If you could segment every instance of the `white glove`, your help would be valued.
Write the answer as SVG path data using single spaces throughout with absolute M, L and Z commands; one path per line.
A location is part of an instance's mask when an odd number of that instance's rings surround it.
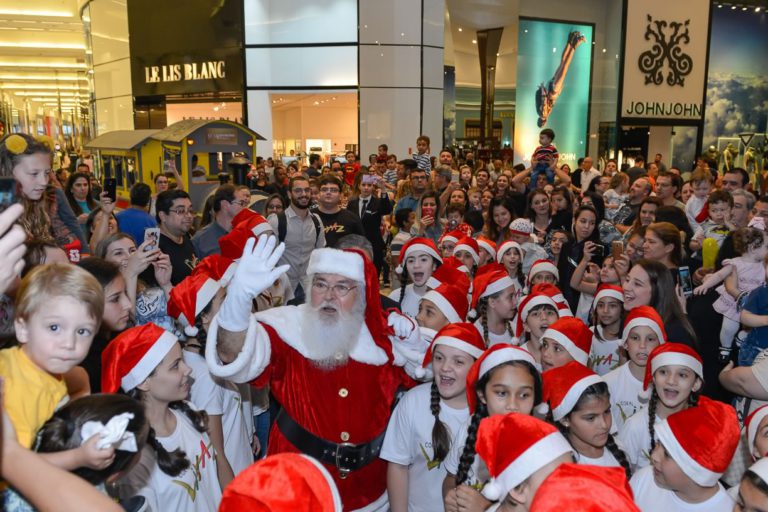
M 401 340 L 407 339 L 416 328 L 416 324 L 411 318 L 406 315 L 394 311 L 389 314 L 387 324 L 393 328 L 394 334 L 397 337 Z
M 276 238 L 272 236 L 260 236 L 257 243 L 254 238 L 248 240 L 234 276 L 227 287 L 227 295 L 221 306 L 218 315 L 218 325 L 229 331 L 238 332 L 247 330 L 252 309 L 252 301 L 262 292 L 268 288 L 283 274 L 289 269 L 289 265 L 285 265 L 275 268 L 285 248 L 282 243 L 276 247 Z

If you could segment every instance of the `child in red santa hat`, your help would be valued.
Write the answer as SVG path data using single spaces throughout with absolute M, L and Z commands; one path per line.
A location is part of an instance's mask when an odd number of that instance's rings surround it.
M 518 312 L 515 322 L 515 334 L 521 343 L 521 347 L 529 351 L 536 361 L 537 369 L 541 372 L 541 337 L 551 324 L 557 321 L 561 312 L 549 289 L 553 289 L 559 293 L 555 286 L 544 284 L 534 285 L 530 294 L 524 297 L 518 308 Z
M 454 248 L 452 256 L 458 258 L 469 270 L 470 276 L 474 277 L 480 264 L 480 248 L 477 241 L 475 239 L 468 237 L 460 238 Z
M 751 465 L 745 473 L 738 488 L 736 500 L 736 506 L 733 510 L 740 511 L 761 511 L 768 510 L 768 459 L 764 458 Z
M 446 469 L 448 473 L 443 486 L 447 510 L 455 509 L 458 502 L 469 501 L 483 503 L 487 506 L 489 502 L 479 494 L 479 489 L 486 480 L 487 471 L 479 457 L 476 457 L 475 444 L 479 427 L 484 419 L 513 412 L 530 415 L 536 405 L 540 404 L 542 389 L 541 377 L 535 366 L 535 361 L 531 355 L 522 348 L 506 344 L 497 344 L 488 349 L 474 364 L 467 377 L 467 395 L 470 411 L 472 415 L 470 421 L 463 425 L 446 459 Z
M 555 321 L 541 336 L 541 363 L 543 371 L 562 366 L 572 361 L 576 361 L 586 366 L 591 349 L 592 339 L 592 333 L 586 325 L 579 319 L 575 317 L 566 317 Z
M 482 489 L 482 495 L 496 504 L 486 510 L 493 511 L 515 511 L 529 508 L 543 482 L 561 465 L 573 463 L 573 452 L 571 446 L 558 430 L 552 425 L 530 416 L 518 413 L 511 413 L 494 416 L 482 422 L 478 431 L 476 446 L 478 456 L 488 469 L 490 480 Z
M 625 314 L 623 306 L 623 289 L 619 286 L 608 285 L 602 284 L 595 295 L 592 307 L 591 329 L 593 333 L 592 344 L 588 365 L 595 372 L 602 376 L 613 370 L 626 361 L 626 357 L 621 349 L 621 332 Z
M 572 445 L 577 455 L 577 463 L 582 464 L 623 468 L 629 478 L 630 468 L 625 455 L 611 434 L 612 420 L 608 387 L 602 378 L 580 363 L 573 361 L 561 367 L 546 371 L 542 374 L 544 394 L 544 400 L 548 405 L 553 421 Z
M 633 493 L 627 482 L 624 472 L 620 468 L 592 466 L 578 464 L 560 464 L 541 485 L 529 510 L 533 512 L 559 512 L 563 510 L 573 510 L 593 512 L 641 512 L 633 500 Z
M 210 438 L 217 453 L 220 472 L 232 478 L 253 463 L 254 447 L 258 453 L 260 447 L 254 443 L 253 410 L 250 386 L 244 385 L 240 386 L 230 381 L 212 378 L 205 360 L 205 342 L 207 338 L 207 331 L 225 296 L 225 289 L 213 275 L 196 269 L 194 273 L 183 280 L 173 288 L 167 310 L 182 326 L 188 338 L 184 344 L 183 360 L 192 370 L 191 401 L 198 409 L 207 412 Z
M 652 465 L 639 470 L 630 481 L 638 507 L 644 512 L 672 510 L 724 512 L 733 510 L 733 500 L 718 481 L 731 461 L 739 441 L 739 425 L 735 410 L 729 405 L 702 397 L 697 407 L 692 407 L 673 414 L 661 421 L 655 430 L 658 441 L 651 455 Z
M 108 393 L 122 392 L 144 404 L 150 427 L 147 444 L 138 463 L 117 485 L 119 496 L 127 498 L 138 494 L 146 497 L 149 510 L 163 510 L 208 511 L 217 509 L 221 498 L 221 490 L 225 483 L 220 478 L 214 450 L 207 432 L 207 414 L 197 410 L 186 401 L 189 394 L 191 370 L 183 361 L 181 346 L 174 335 L 151 323 L 124 331 L 110 342 L 102 354 L 102 391 Z
M 496 243 L 489 239 L 479 235 L 476 239 L 480 250 L 480 261 L 479 266 L 482 266 L 486 264 L 491 262 L 496 261 L 497 253 L 497 247 Z
M 661 318 L 654 308 L 647 306 L 640 306 L 631 310 L 625 321 L 622 335 L 623 343 L 623 348 L 627 351 L 628 361 L 614 370 L 610 371 L 603 377 L 610 390 L 612 410 L 615 428 L 620 432 L 627 419 L 637 412 L 645 401 L 641 400 L 646 368 L 651 351 L 661 344 L 666 342 L 666 332 Z
M 405 314 L 414 317 L 418 314 L 418 304 L 420 299 L 428 290 L 428 282 L 433 272 L 442 264 L 442 258 L 435 244 L 430 238 L 416 237 L 405 243 L 400 251 L 399 264 L 395 271 L 400 275 L 401 287 L 392 291 L 388 297 L 398 302 L 401 310 Z
M 515 298 L 516 293 L 514 283 L 507 273 L 503 266 L 497 263 L 490 263 L 482 267 L 473 281 L 472 298 L 470 316 L 477 319 L 475 325 L 488 346 L 500 343 L 506 343 L 517 344 L 512 332 L 511 322 L 516 314 L 518 304 Z
M 657 441 L 655 433 L 656 426 L 665 418 L 676 412 L 697 405 L 703 382 L 703 361 L 695 351 L 686 345 L 675 343 L 666 343 L 659 346 L 651 352 L 646 367 L 646 374 L 643 385 L 645 394 L 649 395 L 649 401 L 625 423 L 618 437 L 634 471 L 650 465 L 650 455 Z
M 331 476 L 321 463 L 309 456 L 295 453 L 280 453 L 268 457 L 252 465 L 235 478 L 224 490 L 218 512 L 342 512 L 342 505 L 338 490 Z
M 522 264 L 524 257 L 524 252 L 519 243 L 509 240 L 502 243 L 499 247 L 496 253 L 496 261 L 504 266 L 508 273 L 515 283 L 516 287 L 518 302 L 522 297 L 525 286 L 525 275 L 522 269 Z
M 424 359 L 423 367 L 431 366 L 434 377 L 431 383 L 422 384 L 408 391 L 397 404 L 389 422 L 381 451 L 380 457 L 389 462 L 387 474 L 387 488 L 391 510 L 395 511 L 420 510 L 432 510 L 434 505 L 442 500 L 441 488 L 446 472 L 444 462 L 453 441 L 462 425 L 466 423 L 469 413 L 466 389 L 468 373 L 473 364 L 483 353 L 485 345 L 477 330 L 469 322 L 450 323 L 438 331 Z

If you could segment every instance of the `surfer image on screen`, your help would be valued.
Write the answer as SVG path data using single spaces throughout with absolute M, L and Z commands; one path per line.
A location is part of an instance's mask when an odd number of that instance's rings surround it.
M 546 123 L 562 90 L 565 78 L 573 58 L 575 51 L 578 46 L 586 41 L 585 36 L 577 31 L 569 32 L 568 40 L 566 44 L 561 57 L 561 61 L 551 80 L 547 83 L 542 83 L 536 92 L 536 105 L 538 116 L 537 126 L 543 127 Z

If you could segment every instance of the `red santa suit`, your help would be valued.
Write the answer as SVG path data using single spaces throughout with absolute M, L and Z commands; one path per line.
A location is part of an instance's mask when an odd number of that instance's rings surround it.
M 239 382 L 253 381 L 254 386 L 270 385 L 271 391 L 291 420 L 314 436 L 330 443 L 360 445 L 370 443 L 383 434 L 388 424 L 397 389 L 412 387 L 415 383 L 401 366 L 423 355 L 423 351 L 411 349 L 411 356 L 404 356 L 397 343 L 392 344 L 387 333 L 391 331 L 381 310 L 374 264 L 365 259 L 365 275 L 374 277 L 366 279 L 366 320 L 362 325 L 357 343 L 351 351 L 347 362 L 332 369 L 322 369 L 311 359 L 302 334 L 304 309 L 309 305 L 280 307 L 252 314 L 243 348 L 236 360 L 227 365 L 222 364 L 216 355 L 217 316 L 210 327 L 206 355 L 212 374 Z M 345 510 L 377 510 L 386 508 L 386 462 L 379 458 L 377 451 L 363 467 L 345 473 L 345 462 L 335 464 L 326 459 L 323 464 L 333 477 L 341 495 Z M 334 273 L 361 280 L 346 269 L 338 270 L 338 259 L 347 259 L 345 267 L 355 266 L 348 256 L 361 259 L 360 253 L 328 249 L 314 251 L 308 273 Z M 279 419 L 270 434 L 268 454 L 302 451 L 289 441 Z M 329 250 L 335 262 L 330 268 L 322 261 Z

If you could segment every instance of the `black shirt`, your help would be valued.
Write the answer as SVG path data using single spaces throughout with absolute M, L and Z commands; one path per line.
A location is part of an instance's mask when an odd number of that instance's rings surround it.
M 331 214 L 324 213 L 318 209 L 312 211 L 319 216 L 323 223 L 326 242 L 326 247 L 335 247 L 337 241 L 344 236 L 350 234 L 356 234 L 365 236 L 362 223 L 359 217 L 350 211 L 345 209 L 340 209 L 338 212 Z
M 159 243 L 159 247 L 163 253 L 167 254 L 170 258 L 172 269 L 171 282 L 174 287 L 190 274 L 196 263 L 194 247 L 189 236 L 185 234 L 182 244 L 178 244 L 166 236 L 165 234 L 161 233 Z

